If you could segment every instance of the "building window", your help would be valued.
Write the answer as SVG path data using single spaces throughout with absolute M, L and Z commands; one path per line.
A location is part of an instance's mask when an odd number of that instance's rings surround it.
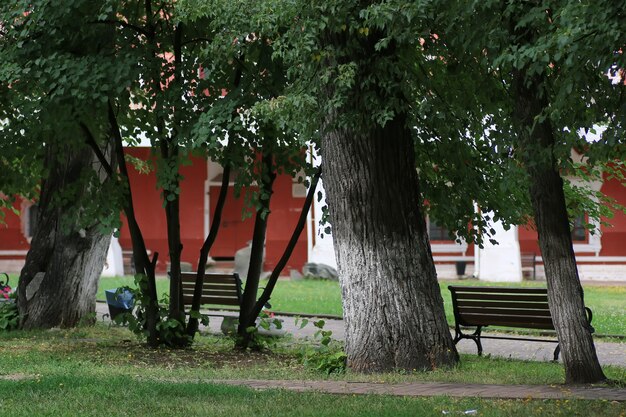
M 447 241 L 454 240 L 453 236 L 448 229 L 444 226 L 439 225 L 435 220 L 429 218 L 428 225 L 428 229 L 429 237 L 431 241 Z
M 584 214 L 575 218 L 572 223 L 572 229 L 571 231 L 572 241 L 577 242 L 585 242 L 587 239 L 587 235 L 586 220 Z

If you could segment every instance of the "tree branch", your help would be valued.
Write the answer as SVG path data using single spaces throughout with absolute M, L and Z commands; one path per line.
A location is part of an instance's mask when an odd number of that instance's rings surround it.
M 93 150 L 96 156 L 110 178 L 112 178 L 114 173 L 112 168 L 106 158 L 104 154 L 99 147 L 93 135 L 88 127 L 81 121 L 79 124 L 87 138 L 86 142 Z
M 313 177 L 297 224 L 284 252 L 273 271 L 264 290 L 254 306 L 251 316 L 256 319 L 265 305 L 269 300 L 276 283 L 281 273 L 291 256 L 307 220 L 307 216 L 311 206 L 315 193 L 316 188 L 322 173 L 322 168 L 320 167 Z
M 182 42 L 182 45 L 185 46 L 192 43 L 201 42 L 212 42 L 212 39 L 200 37 L 199 38 L 195 38 Z

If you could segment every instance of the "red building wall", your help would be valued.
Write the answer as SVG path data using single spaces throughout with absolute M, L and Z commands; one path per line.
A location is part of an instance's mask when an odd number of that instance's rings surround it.
M 602 219 L 613 227 L 602 226 L 602 249 L 600 253 L 601 256 L 626 256 L 626 214 L 620 211 L 616 211 L 613 218 L 609 219 Z M 615 199 L 617 203 L 626 206 L 626 188 L 617 179 L 605 179 L 601 191 Z
M 280 258 L 291 237 L 302 210 L 302 206 L 305 198 L 293 197 L 293 182 L 291 177 L 287 175 L 279 175 L 276 179 L 274 185 L 274 194 L 271 201 L 270 206 L 271 213 L 268 220 L 268 226 L 266 242 L 266 261 L 265 266 L 267 270 L 272 270 Z M 288 274 L 290 269 L 296 269 L 300 271 L 307 261 L 307 234 L 305 228 L 299 238 L 298 243 L 285 269 L 284 274 Z
M 13 212 L 8 210 L 4 210 L 4 220 L 5 224 L 0 224 L 0 251 L 21 251 L 30 249 L 30 245 L 25 235 L 24 228 L 21 217 L 17 215 Z M 26 206 L 19 201 L 13 204 L 13 207 L 19 210 L 23 209 L 22 205 Z
M 154 171 L 147 174 L 142 174 L 131 168 L 129 172 L 134 204 L 137 220 L 142 231 L 147 248 L 153 253 L 159 252 L 158 272 L 166 272 L 169 259 L 167 240 L 167 225 L 160 192 L 157 188 L 156 176 Z M 181 166 L 180 171 L 182 176 L 180 198 L 181 236 L 183 245 L 182 260 L 196 265 L 199 251 L 204 239 L 204 185 L 207 173 L 206 163 L 203 159 L 191 157 L 191 165 Z M 123 250 L 132 250 L 132 245 L 126 222 L 122 217 L 123 224 L 119 240 Z M 128 148 L 125 152 L 144 161 L 153 160 L 150 154 L 150 148 Z
M 207 179 L 207 161 L 200 158 L 192 158 L 191 165 L 181 167 L 182 180 L 180 198 L 181 237 L 183 245 L 182 261 L 191 263 L 193 270 L 197 267 L 198 254 L 204 240 L 205 206 L 205 183 Z M 159 191 L 156 186 L 156 177 L 154 173 L 141 174 L 131 168 L 130 177 L 137 219 L 144 235 L 146 246 L 152 253 L 159 252 L 159 260 L 157 270 L 162 273 L 167 270 L 168 257 L 166 220 Z M 292 178 L 287 175 L 279 175 L 274 184 L 274 194 L 271 202 L 266 241 L 266 256 L 265 269 L 270 270 L 275 266 L 281 256 L 301 212 L 304 199 L 292 197 Z M 234 258 L 236 250 L 241 249 L 252 237 L 254 217 L 242 220 L 243 194 L 236 199 L 231 186 L 224 210 L 222 225 L 213 249 L 210 254 L 215 257 Z M 303 232 L 285 271 L 287 274 L 291 268 L 301 270 L 307 258 L 307 233 Z M 123 224 L 120 236 L 120 244 L 124 250 L 131 250 L 132 246 L 127 226 Z M 126 151 L 132 155 L 143 160 L 151 159 L 149 148 L 131 148 Z M 210 188 L 210 219 L 212 217 L 219 186 Z
M 602 247 L 599 256 L 626 256 L 626 214 L 620 211 L 616 211 L 613 218 L 603 218 L 602 220 L 610 224 L 612 226 L 601 226 L 602 238 L 601 237 Z M 529 226 L 519 226 L 519 239 L 521 252 L 533 252 L 539 256 L 540 252 L 537 233 L 533 227 Z M 609 179 L 605 176 L 601 191 L 605 194 L 615 199 L 617 203 L 626 206 L 626 188 L 615 178 Z M 593 252 L 577 252 L 577 255 L 589 256 L 596 255 Z

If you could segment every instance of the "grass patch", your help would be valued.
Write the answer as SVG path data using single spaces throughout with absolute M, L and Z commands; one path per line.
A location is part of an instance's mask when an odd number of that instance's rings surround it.
M 393 397 L 372 395 L 364 396 L 345 396 L 311 393 L 298 393 L 279 390 L 255 391 L 246 388 L 221 386 L 208 383 L 170 383 L 119 377 L 104 379 L 87 375 L 81 375 L 76 377 L 56 376 L 39 381 L 0 382 L 1 392 L 12 394 L 1 401 L 4 415 L 8 417 L 46 415 L 62 417 L 67 416 L 165 416 L 185 415 L 202 416 L 338 416 L 440 416 L 446 413 L 460 415 L 469 410 L 477 410 L 480 416 L 595 416 L 617 417 L 624 414 L 623 404 L 597 401 L 552 401 L 453 399 L 444 397 L 426 398 Z
M 281 339 L 271 351 L 246 354 L 232 349 L 234 344 L 231 338 L 219 335 L 199 335 L 192 348 L 179 350 L 165 348 L 149 349 L 135 338 L 126 328 L 99 323 L 95 326 L 69 330 L 0 332 L 0 356 L 4 359 L 1 374 L 40 374 L 64 372 L 71 374 L 85 370 L 98 373 L 105 372 L 115 375 L 139 375 L 154 378 L 171 378 L 174 370 L 177 377 L 196 380 L 204 378 L 229 379 L 259 378 L 266 379 L 316 379 L 325 378 L 360 381 L 381 382 L 435 381 L 444 382 L 511 384 L 560 384 L 564 379 L 562 364 L 518 360 L 472 355 L 462 355 L 460 365 L 451 369 L 440 369 L 433 372 L 399 372 L 371 375 L 349 373 L 326 375 L 302 366 L 298 358 L 303 349 L 310 347 L 311 342 L 287 338 Z M 605 370 L 608 377 L 626 384 L 626 368 L 606 366 Z
M 274 289 L 270 302 L 273 310 L 277 311 L 315 314 L 342 315 L 341 298 L 340 288 L 338 282 L 319 280 L 309 280 L 293 281 L 281 279 Z M 101 278 L 97 296 L 97 300 L 105 300 L 104 290 L 125 286 L 134 286 L 134 278 L 129 276 L 123 277 L 105 277 Z M 169 291 L 169 279 L 160 277 L 156 280 L 158 296 Z M 261 281 L 260 287 L 264 287 L 267 281 Z
M 288 339 L 282 341 L 270 352 L 247 354 L 234 351 L 232 340 L 221 336 L 201 335 L 192 350 L 148 349 L 140 343 L 124 328 L 100 324 L 94 327 L 69 330 L 0 333 L 0 355 L 3 359 L 0 374 L 0 407 L 3 416 L 161 416 L 184 415 L 239 416 L 441 416 L 443 411 L 459 414 L 466 410 L 477 409 L 480 416 L 527 415 L 550 416 L 618 416 L 626 411 L 626 404 L 597 401 L 563 401 L 497 400 L 393 397 L 372 395 L 362 396 L 342 396 L 272 390 L 259 392 L 244 388 L 215 385 L 213 379 L 324 379 L 396 383 L 418 381 L 434 381 L 472 383 L 537 384 L 558 384 L 563 381 L 562 366 L 558 364 L 529 362 L 464 355 L 459 367 L 431 372 L 390 373 L 379 375 L 343 374 L 327 375 L 307 369 L 298 362 L 297 354 L 305 346 L 300 342 Z M 626 368 L 605 367 L 606 376 L 626 383 Z

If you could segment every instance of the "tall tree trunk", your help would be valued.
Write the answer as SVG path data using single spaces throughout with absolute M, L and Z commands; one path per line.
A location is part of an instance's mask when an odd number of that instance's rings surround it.
M 404 116 L 398 115 L 383 127 L 377 127 L 364 132 L 335 129 L 323 133 L 322 141 L 323 178 L 326 189 L 342 291 L 342 299 L 346 330 L 346 350 L 349 366 L 356 371 L 371 372 L 398 369 L 415 370 L 428 370 L 455 364 L 458 357 L 446 320 L 421 206 L 418 178 L 415 167 L 413 141 Z
M 182 295 L 181 266 L 181 255 L 183 247 L 181 240 L 180 225 L 180 197 L 178 193 L 164 189 L 163 194 L 165 201 L 165 208 L 170 266 L 170 284 L 169 317 L 177 320 L 184 325 L 185 321 L 184 307 Z M 174 161 L 178 164 L 177 157 L 178 151 L 176 146 L 172 145 L 168 151 L 163 151 L 162 162 L 165 165 L 170 165 L 170 161 Z M 180 184 L 178 178 L 178 165 L 176 165 L 176 168 L 169 173 L 176 178 L 171 178 L 169 185 L 179 188 Z
M 216 238 L 220 228 L 223 209 L 225 205 L 229 187 L 230 175 L 231 168 L 230 164 L 226 163 L 223 168 L 222 182 L 218 199 L 212 218 L 210 231 L 203 244 L 200 250 L 192 301 L 190 308 L 190 312 L 199 312 L 200 310 L 203 285 L 209 253 Z M 186 330 L 188 337 L 193 338 L 199 327 L 199 319 L 190 314 Z
M 45 163 L 48 171 L 48 178 L 43 180 L 39 203 L 38 227 L 32 240 L 17 290 L 20 325 L 23 329 L 61 327 L 72 327 L 86 320 L 95 321 L 95 298 L 99 278 L 103 268 L 111 236 L 100 229 L 96 221 L 88 227 L 81 227 L 76 218 L 76 206 L 89 201 L 90 186 L 85 179 L 86 171 L 93 169 L 94 155 L 88 147 L 75 148 L 71 146 L 59 148 L 52 140 L 48 147 Z M 58 196 L 71 191 L 72 195 L 64 200 Z
M 152 261 L 150 261 L 142 233 L 135 215 L 131 185 L 124 154 L 123 141 L 120 129 L 112 102 L 108 100 L 108 115 L 109 125 L 114 142 L 115 155 L 119 163 L 120 181 L 122 186 L 126 188 L 126 193 L 123 210 L 127 220 L 133 249 L 133 258 L 136 274 L 145 277 L 140 286 L 141 293 L 149 299 L 145 307 L 147 339 L 150 346 L 155 347 L 160 343 L 157 325 L 159 321 L 159 308 L 156 287 L 155 269 L 158 258 L 158 253 L 154 253 Z M 114 177 L 114 170 L 109 168 L 109 176 Z
M 179 169 L 179 160 L 178 136 L 181 125 L 180 110 L 176 105 L 174 111 L 174 123 L 171 136 L 161 142 L 161 151 L 162 163 L 170 167 L 168 182 L 168 187 L 163 189 L 163 195 L 165 202 L 165 209 L 167 224 L 169 256 L 170 260 L 170 290 L 169 317 L 177 320 L 185 327 L 185 319 L 181 275 L 181 255 L 183 247 L 181 240 L 180 223 L 180 193 L 175 190 L 180 190 Z M 178 23 L 175 30 L 174 41 L 174 76 L 171 87 L 179 96 L 183 97 L 182 84 L 182 37 L 183 27 L 182 23 Z M 182 340 L 178 342 L 184 345 L 188 343 Z
M 254 326 L 256 317 L 252 317 L 257 297 L 259 285 L 260 277 L 263 267 L 263 256 L 265 249 L 265 242 L 268 218 L 270 213 L 270 206 L 271 196 L 273 192 L 273 184 L 277 174 L 273 170 L 273 157 L 271 153 L 264 154 L 263 157 L 261 193 L 260 200 L 260 206 L 257 210 L 253 234 L 248 272 L 243 293 L 239 319 L 237 347 L 244 349 L 249 347 L 252 341 L 252 334 L 245 331 L 249 327 Z
M 268 279 L 268 281 L 261 295 L 257 300 L 251 315 L 254 320 L 258 317 L 262 310 L 269 301 L 280 274 L 286 265 L 290 258 L 301 234 L 306 224 L 308 213 L 310 209 L 322 171 L 321 166 L 313 176 L 303 206 L 299 219 L 295 227 L 291 237 L 282 255 Z
M 549 305 L 562 353 L 566 376 L 566 383 L 589 383 L 602 381 L 606 379 L 600 366 L 593 342 L 591 328 L 587 320 L 584 308 L 584 297 L 578 274 L 571 236 L 562 180 L 553 148 L 556 144 L 552 126 L 548 119 L 542 121 L 543 113 L 549 106 L 546 96 L 545 81 L 537 74 L 529 80 L 523 72 L 515 71 L 512 85 L 515 99 L 515 110 L 514 119 L 517 123 L 526 167 L 531 181 L 530 194 L 547 281 Z

